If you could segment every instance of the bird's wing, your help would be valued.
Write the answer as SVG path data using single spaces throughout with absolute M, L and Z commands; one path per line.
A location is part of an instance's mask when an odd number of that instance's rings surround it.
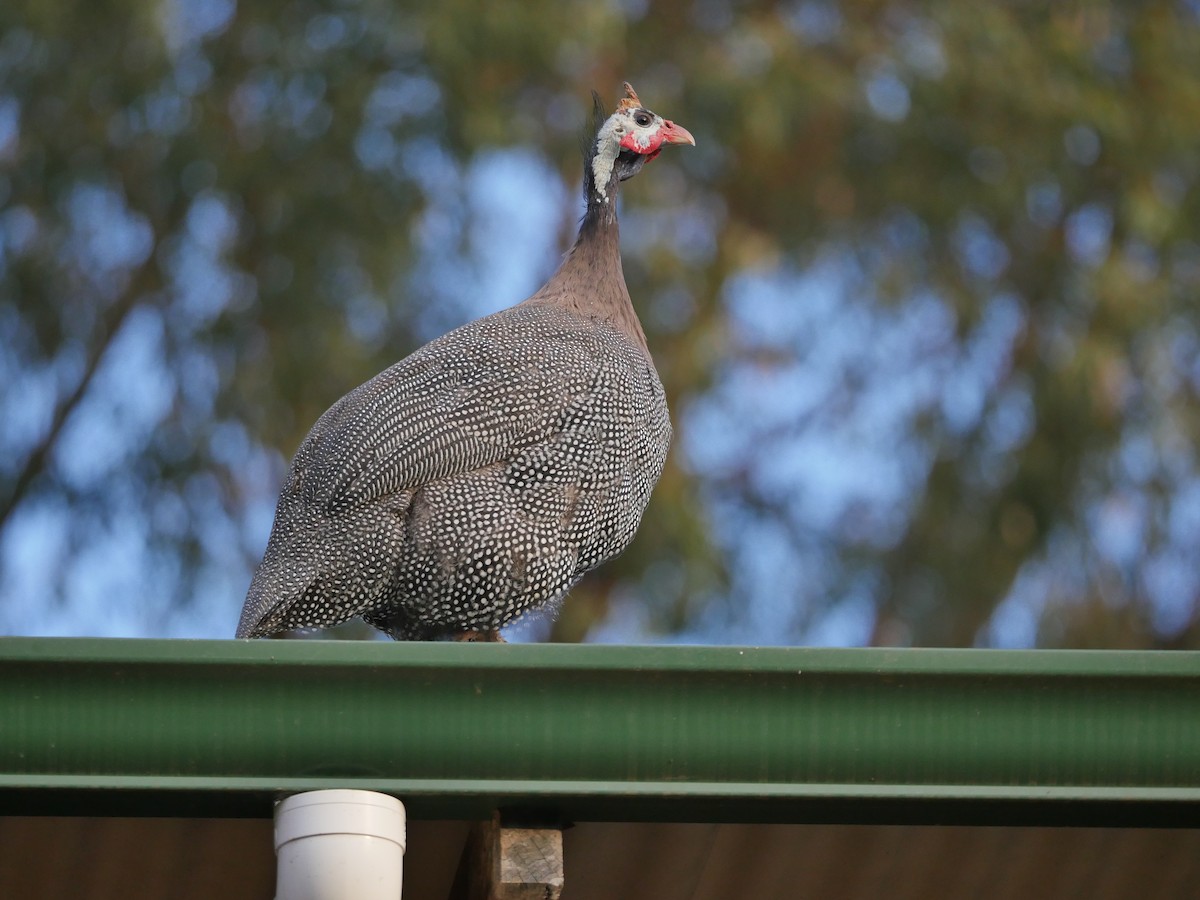
M 545 440 L 562 427 L 562 413 L 591 386 L 597 363 L 597 342 L 575 321 L 518 306 L 451 332 L 430 343 L 342 398 L 318 420 L 293 461 L 293 486 L 305 493 L 305 500 L 333 512 L 355 508 L 383 497 L 506 459 L 523 448 Z

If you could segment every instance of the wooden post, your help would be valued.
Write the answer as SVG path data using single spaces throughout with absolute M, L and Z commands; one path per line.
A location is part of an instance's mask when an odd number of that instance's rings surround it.
M 562 833 L 559 829 L 545 828 L 505 827 L 497 811 L 490 822 L 476 824 L 469 836 L 451 895 L 451 900 L 559 900 L 564 882 Z

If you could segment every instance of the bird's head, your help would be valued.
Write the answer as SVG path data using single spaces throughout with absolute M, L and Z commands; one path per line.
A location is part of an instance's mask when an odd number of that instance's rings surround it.
M 626 95 L 619 103 L 616 111 L 599 126 L 590 160 L 593 184 L 599 200 L 608 203 L 608 186 L 614 174 L 622 182 L 637 174 L 646 163 L 656 158 L 665 145 L 681 143 L 695 145 L 695 140 L 688 130 L 660 116 L 644 107 L 630 84 L 626 82 L 624 86 Z

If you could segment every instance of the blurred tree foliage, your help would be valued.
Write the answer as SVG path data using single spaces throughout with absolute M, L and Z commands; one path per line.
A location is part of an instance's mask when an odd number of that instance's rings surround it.
M 1200 647 L 1200 331 L 1200 12 L 1194 4 L 1085 4 L 1049 8 L 941 3 L 535 2 L 519 4 L 184 0 L 8 0 L 0 10 L 0 503 L 5 630 L 21 631 L 19 595 L 43 568 L 55 616 L 72 617 L 82 596 L 157 624 L 201 601 L 233 628 L 244 584 L 262 546 L 286 457 L 329 403 L 436 333 L 533 290 L 569 239 L 578 207 L 565 202 L 536 246 L 481 246 L 472 167 L 509 147 L 540 164 L 507 167 L 512 222 L 527 214 L 521 195 L 574 196 L 590 88 L 610 97 L 627 77 L 652 108 L 688 126 L 700 146 L 664 157 L 623 193 L 626 273 L 676 412 L 678 445 L 633 549 L 583 582 L 565 606 L 554 635 L 578 640 L 608 617 L 616 632 L 773 641 L 852 639 L 888 644 Z M 492 267 L 510 253 L 534 276 L 510 297 L 488 295 Z M 136 543 L 131 582 L 104 580 Z

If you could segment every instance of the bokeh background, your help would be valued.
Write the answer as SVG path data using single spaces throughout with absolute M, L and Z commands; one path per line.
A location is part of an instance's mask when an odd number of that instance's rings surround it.
M 516 628 L 517 639 L 973 646 L 1200 647 L 1200 2 L 1041 4 L 679 0 L 391 3 L 378 0 L 4 0 L 0 27 L 0 633 L 229 637 L 251 572 L 264 547 L 286 462 L 315 418 L 339 396 L 441 331 L 527 297 L 553 270 L 581 215 L 579 137 L 589 121 L 591 88 L 613 103 L 628 78 L 649 107 L 691 129 L 699 146 L 669 151 L 622 191 L 624 270 L 671 400 L 677 440 L 634 547 L 583 581 L 558 615 Z

